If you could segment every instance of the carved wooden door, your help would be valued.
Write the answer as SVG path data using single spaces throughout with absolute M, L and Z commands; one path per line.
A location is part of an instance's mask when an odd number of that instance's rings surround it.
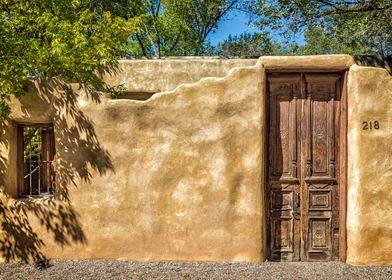
M 333 74 L 273 74 L 268 76 L 269 108 L 269 138 L 268 183 L 267 198 L 269 207 L 268 220 L 268 227 L 269 259 L 274 260 L 284 261 L 315 260 L 338 260 L 339 244 L 339 166 L 338 158 L 340 119 L 339 113 L 340 99 L 340 76 Z

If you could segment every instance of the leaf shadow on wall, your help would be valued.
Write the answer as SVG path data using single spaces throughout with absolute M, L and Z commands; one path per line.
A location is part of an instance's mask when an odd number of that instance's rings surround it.
M 51 112 L 55 133 L 56 156 L 55 160 L 56 176 L 55 197 L 13 199 L 2 189 L 0 196 L 0 217 L 1 221 L 0 250 L 1 255 L 5 261 L 17 261 L 32 262 L 47 259 L 43 251 L 47 241 L 52 237 L 53 243 L 61 247 L 76 245 L 87 245 L 87 239 L 82 227 L 79 214 L 72 205 L 69 188 L 76 187 L 79 181 L 90 183 L 92 176 L 91 171 L 97 171 L 101 176 L 110 171 L 114 173 L 114 169 L 109 152 L 100 145 L 95 131 L 94 124 L 81 110 L 77 101 L 78 96 L 70 86 L 55 80 L 41 82 L 41 86 L 37 92 L 38 103 Z M 95 103 L 100 103 L 100 93 L 86 88 L 88 98 Z M 3 170 L 7 170 L 7 160 L 0 157 L 0 178 L 6 178 Z M 26 116 L 30 116 L 31 103 L 25 102 L 23 97 L 20 101 L 23 105 L 22 109 Z M 11 140 L 1 136 L 2 144 L 8 147 Z M 40 234 L 46 231 L 45 238 Z M 3 187 L 5 182 L 1 181 Z
M 392 76 L 392 56 L 382 57 L 384 56 L 376 55 L 358 55 L 353 57 L 357 65 L 362 66 L 373 67 L 382 68 L 386 69 Z

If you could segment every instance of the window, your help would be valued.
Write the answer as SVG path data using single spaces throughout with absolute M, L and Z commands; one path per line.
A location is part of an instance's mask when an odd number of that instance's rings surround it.
M 33 196 L 52 195 L 54 191 L 55 166 L 54 161 L 55 150 L 54 139 L 54 131 L 52 125 L 42 125 L 36 126 L 18 125 L 17 141 L 18 145 L 17 151 L 18 157 L 18 166 L 17 170 L 18 174 L 18 178 L 19 196 Z

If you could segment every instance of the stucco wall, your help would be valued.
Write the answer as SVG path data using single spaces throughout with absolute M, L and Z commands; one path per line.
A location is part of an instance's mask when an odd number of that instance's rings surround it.
M 226 78 L 206 78 L 194 84 L 183 85 L 171 92 L 159 93 L 146 102 L 127 100 L 109 100 L 73 85 L 74 92 L 67 91 L 60 83 L 42 84 L 19 101 L 13 100 L 13 112 L 2 137 L 3 184 L 6 191 L 1 197 L 3 228 L 0 239 L 2 259 L 6 260 L 21 259 L 25 260 L 44 256 L 48 258 L 114 258 L 140 260 L 237 261 L 258 262 L 264 260 L 262 171 L 264 122 L 263 103 L 264 75 L 262 66 L 234 69 Z M 15 159 L 15 127 L 10 120 L 20 122 L 53 122 L 55 129 L 57 177 L 55 199 L 12 199 L 16 192 Z
M 121 63 L 122 70 L 112 77 L 104 76 L 112 84 L 124 82 L 130 91 L 143 92 L 173 91 L 155 94 L 149 101 L 111 100 L 73 84 L 71 89 L 55 81 L 31 84 L 29 93 L 21 99 L 12 101 L 13 112 L 9 120 L 2 121 L 3 130 L 0 135 L 0 183 L 2 187 L 0 209 L 2 224 L 0 235 L 0 252 L 3 260 L 47 258 L 114 258 L 140 260 L 238 261 L 259 262 L 264 260 L 265 236 L 263 189 L 265 185 L 264 178 L 264 71 L 323 70 L 344 70 L 354 63 L 350 56 L 262 57 L 256 66 L 242 67 L 230 72 L 231 67 L 253 65 L 253 60 L 216 60 L 134 61 Z M 353 264 L 392 264 L 392 191 L 391 146 L 392 78 L 386 70 L 367 67 L 351 66 L 348 83 L 348 135 L 347 262 Z M 16 199 L 16 123 L 53 123 L 56 131 L 57 190 L 55 198 L 30 199 Z M 381 129 L 362 130 L 362 122 L 378 120 Z M 201 79 L 208 76 L 223 77 Z
M 347 262 L 354 264 L 392 264 L 392 131 L 392 78 L 387 70 L 367 67 L 352 66 L 350 70 L 348 89 L 348 186 L 347 209 L 347 237 L 348 241 L 347 256 Z M 370 130 L 370 122 L 367 131 L 363 129 L 363 121 L 372 122 L 374 127 Z M 374 129 L 375 120 L 379 122 L 379 129 Z
M 116 71 L 103 73 L 101 77 L 110 84 L 115 85 L 121 84 L 126 87 L 126 91 L 138 93 L 148 92 L 153 93 L 172 90 L 181 84 L 197 82 L 201 79 L 207 77 L 223 77 L 227 75 L 232 68 L 239 67 L 247 67 L 256 65 L 257 59 L 226 59 L 202 58 L 175 58 L 164 60 L 121 60 Z

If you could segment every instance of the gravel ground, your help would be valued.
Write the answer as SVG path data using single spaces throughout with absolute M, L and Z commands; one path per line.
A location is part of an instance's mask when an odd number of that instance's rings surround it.
M 191 263 L 153 262 L 136 262 L 101 260 L 94 261 L 50 261 L 48 268 L 40 269 L 33 265 L 21 264 L 6 264 L 0 265 L 0 279 L 75 279 L 79 280 L 84 279 L 177 279 L 291 279 L 326 279 L 330 280 L 339 279 L 392 279 L 392 266 L 368 266 L 356 267 L 337 262 L 311 263 L 273 263 L 269 262 L 261 264 L 227 263 Z

